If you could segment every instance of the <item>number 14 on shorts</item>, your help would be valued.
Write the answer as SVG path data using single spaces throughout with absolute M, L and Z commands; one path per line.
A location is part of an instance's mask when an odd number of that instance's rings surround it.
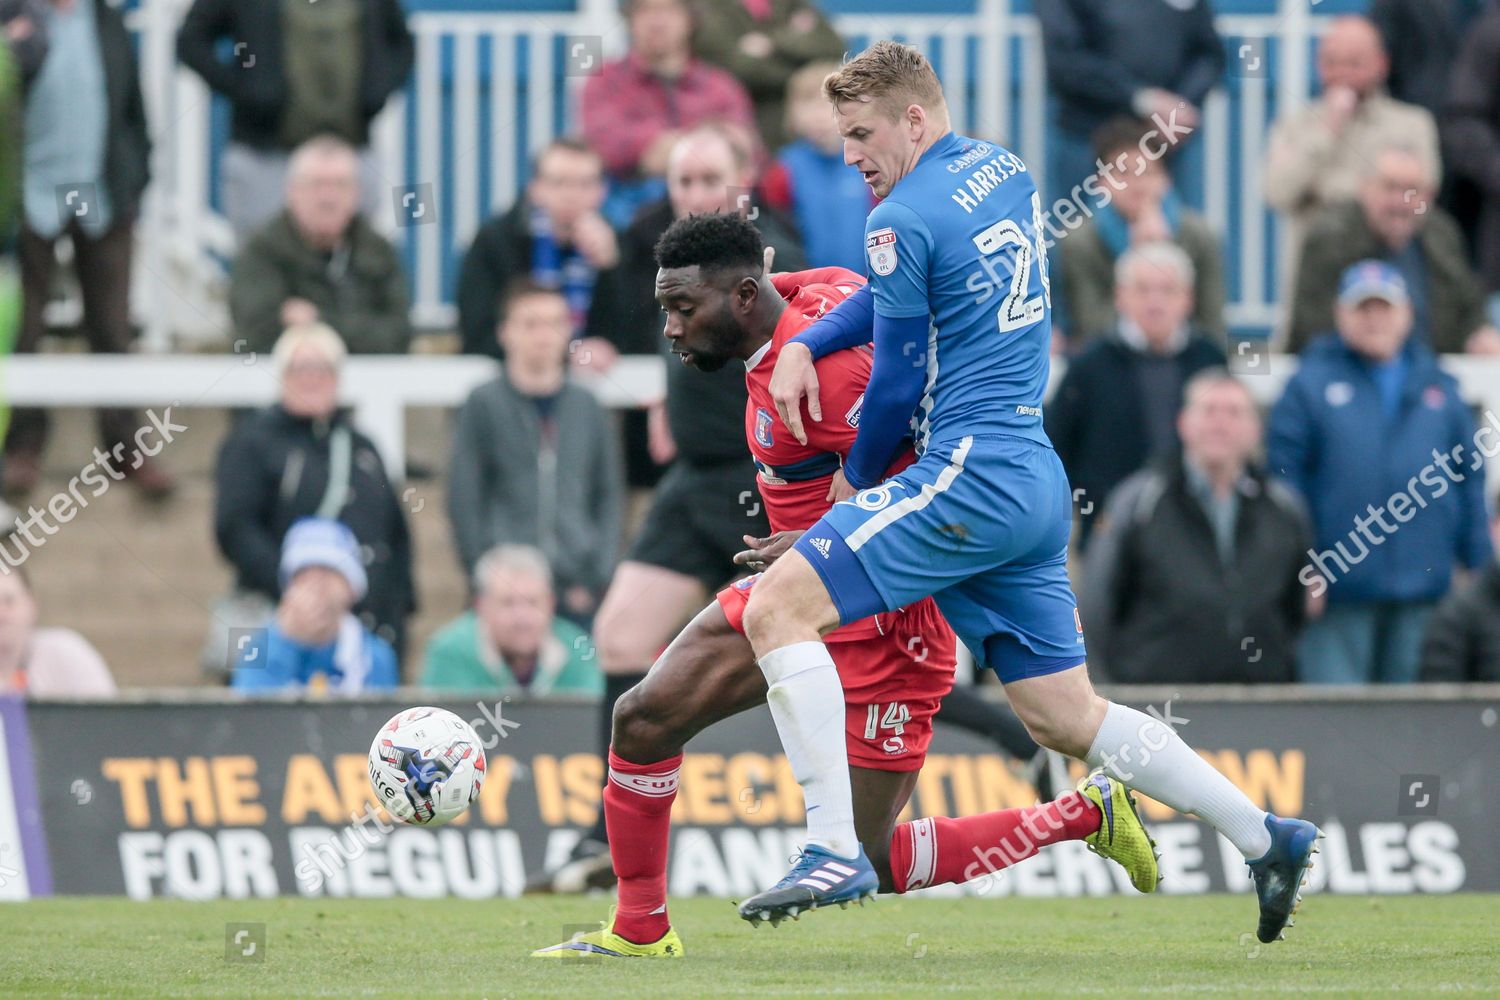
M 880 744 L 887 753 L 898 754 L 907 750 L 902 735 L 911 717 L 910 711 L 904 703 L 894 702 L 883 705 L 877 703 L 868 705 L 864 735 L 866 740 L 875 741 L 879 739 L 881 730 L 889 731 L 891 735 L 887 736 Z

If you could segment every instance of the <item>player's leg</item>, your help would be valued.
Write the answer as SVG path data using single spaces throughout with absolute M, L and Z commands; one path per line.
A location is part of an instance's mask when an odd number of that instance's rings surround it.
M 1310 860 L 1318 830 L 1310 823 L 1271 817 L 1194 751 L 1166 723 L 1150 715 L 1101 698 L 1092 687 L 1083 658 L 1082 631 L 1066 569 L 1066 536 L 1039 539 L 1037 551 L 1028 558 L 975 577 L 939 597 L 939 604 L 961 635 L 983 635 L 983 659 L 1005 684 L 1012 705 L 1035 739 L 1045 747 L 1079 758 L 1129 786 L 1181 812 L 1196 815 L 1210 823 L 1243 853 L 1261 890 L 1261 939 L 1274 940 L 1296 905 L 1296 887 Z M 1060 464 L 1049 452 L 1058 503 L 1067 503 L 1070 494 Z M 1144 864 L 1145 849 L 1129 841 L 1118 846 L 1128 867 L 1135 856 Z
M 706 598 L 705 588 L 697 578 L 641 561 L 623 561 L 617 568 L 594 621 L 595 647 L 605 679 L 605 690 L 598 709 L 598 744 L 601 757 L 606 757 L 610 745 L 613 713 L 617 700 L 642 680 L 654 659 Z M 607 830 L 602 812 L 594 826 L 584 834 L 563 864 L 533 876 L 527 883 L 527 892 L 575 893 L 608 886 L 613 880 L 607 844 Z
M 613 708 L 618 698 L 641 681 L 661 651 L 706 602 L 710 590 L 732 574 L 731 558 L 720 555 L 719 546 L 696 530 L 691 516 L 697 495 L 702 489 L 700 473 L 680 461 L 662 478 L 644 522 L 625 559 L 617 567 L 594 621 L 593 637 L 606 685 L 598 711 L 598 747 L 602 759 L 607 753 L 611 736 Z M 562 865 L 529 878 L 526 891 L 579 892 L 608 886 L 614 880 L 607 847 L 607 830 L 602 812 L 597 822 L 580 840 Z
M 746 631 L 768 685 L 768 703 L 784 749 L 805 799 L 808 830 L 806 846 L 842 859 L 857 859 L 859 854 L 848 775 L 848 759 L 844 739 L 844 701 L 840 679 L 832 657 L 820 636 L 839 624 L 839 615 L 821 580 L 801 552 L 794 548 L 772 565 L 755 586 L 744 619 Z
M 991 558 L 991 539 L 970 537 L 966 524 L 981 525 L 992 502 L 982 482 L 972 489 L 960 484 L 974 439 L 966 438 L 953 445 L 930 448 L 918 462 L 884 483 L 834 507 L 798 540 L 757 586 L 746 614 L 747 631 L 770 686 L 769 701 L 784 748 L 807 800 L 808 841 L 803 860 L 828 856 L 859 874 L 819 895 L 818 904 L 839 901 L 877 878 L 858 846 L 847 774 L 847 752 L 840 732 L 843 698 L 832 659 L 819 637 L 830 628 L 911 603 L 969 576 Z M 741 911 L 762 909 L 785 897 L 785 879 L 775 887 L 744 902 Z M 934 541 L 946 529 L 962 528 L 951 551 L 935 551 Z M 801 862 L 787 878 L 795 881 Z
M 568 958 L 592 955 L 615 957 L 681 957 L 683 945 L 670 925 L 666 894 L 670 817 L 684 744 L 708 725 L 765 702 L 766 684 L 743 635 L 732 627 L 720 605 L 715 603 L 702 610 L 662 654 L 643 680 L 618 700 L 614 712 L 614 731 L 601 812 L 609 829 L 608 848 L 618 880 L 618 904 L 611 924 L 575 940 L 534 952 L 535 957 Z

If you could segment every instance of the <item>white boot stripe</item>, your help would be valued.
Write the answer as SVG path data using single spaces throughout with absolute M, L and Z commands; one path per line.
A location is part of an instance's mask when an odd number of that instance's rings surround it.
M 858 874 L 856 870 L 832 861 L 824 863 L 823 870 L 835 872 L 845 877 L 849 877 Z

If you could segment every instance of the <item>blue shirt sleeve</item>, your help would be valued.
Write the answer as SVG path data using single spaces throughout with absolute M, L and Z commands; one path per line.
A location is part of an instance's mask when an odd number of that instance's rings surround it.
M 925 222 L 910 207 L 887 200 L 870 213 L 866 229 L 866 247 L 869 270 L 869 287 L 873 288 L 875 314 L 884 318 L 928 317 L 931 313 L 928 280 L 935 242 Z
M 875 321 L 874 357 L 871 374 L 865 393 L 858 434 L 844 463 L 845 479 L 858 490 L 879 483 L 910 430 L 910 423 L 926 384 L 928 343 L 930 320 L 924 315 L 890 319 L 877 314 Z
M 866 247 L 874 305 L 874 357 L 858 434 L 844 465 L 845 479 L 858 490 L 879 483 L 910 428 L 910 422 L 925 388 L 931 310 L 928 286 L 929 266 L 935 244 L 930 231 L 920 217 L 908 207 L 888 199 L 871 211 L 866 229 Z
M 828 313 L 792 339 L 793 343 L 800 343 L 809 348 L 815 361 L 839 350 L 866 345 L 873 341 L 874 303 L 874 290 L 869 284 L 865 284 Z

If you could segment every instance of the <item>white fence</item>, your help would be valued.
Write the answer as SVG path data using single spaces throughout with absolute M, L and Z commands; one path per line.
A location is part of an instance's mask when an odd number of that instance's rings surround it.
M 0 361 L 0 396 L 14 406 L 246 407 L 270 404 L 278 397 L 279 383 L 273 367 L 257 355 L 212 356 L 150 355 L 103 356 L 75 355 L 21 355 Z M 400 481 L 405 469 L 405 412 L 408 407 L 456 408 L 474 387 L 497 374 L 495 363 L 485 358 L 419 355 L 404 357 L 355 356 L 347 359 L 340 381 L 340 401 L 353 409 L 356 423 L 375 442 L 393 479 Z M 625 356 L 605 375 L 581 375 L 579 379 L 610 407 L 639 407 L 663 398 L 665 390 L 664 360 L 650 356 Z M 1458 379 L 1465 398 L 1477 407 L 1500 415 L 1500 360 L 1448 355 L 1442 365 Z M 1264 376 L 1241 376 L 1262 407 L 1272 405 L 1296 367 L 1295 357 L 1274 355 Z M 1064 358 L 1053 359 L 1050 384 L 1054 388 L 1067 367 Z M 1489 462 L 1486 475 L 1492 488 L 1500 484 L 1500 462 Z
M 439 207 L 437 222 L 399 230 L 413 284 L 413 317 L 420 327 L 449 327 L 453 324 L 452 287 L 461 255 L 485 215 L 512 202 L 523 181 L 527 156 L 573 120 L 573 93 L 581 79 L 565 75 L 558 56 L 570 36 L 600 36 L 606 55 L 618 54 L 626 43 L 613 0 L 581 0 L 577 13 L 417 12 L 410 17 L 418 48 L 414 79 L 377 122 L 374 144 L 390 187 L 431 182 Z M 174 61 L 175 32 L 189 0 L 146 0 L 129 17 L 139 34 L 146 101 L 156 145 L 138 263 L 136 307 L 151 349 L 164 350 L 176 343 L 228 337 L 222 292 L 224 265 L 232 250 L 229 228 L 213 209 L 211 185 L 218 146 L 212 125 L 212 99 L 201 81 Z M 1267 329 L 1276 318 L 1275 227 L 1263 198 L 1263 139 L 1274 110 L 1304 100 L 1310 84 L 1310 52 L 1318 22 L 1305 0 L 1246 1 L 1235 6 L 1260 12 L 1219 17 L 1231 58 L 1228 78 L 1206 103 L 1200 176 L 1190 179 L 1211 222 L 1225 234 L 1230 324 L 1238 328 Z M 1005 141 L 1045 178 L 1048 133 L 1043 54 L 1036 19 L 1012 10 L 1012 0 L 976 0 L 971 13 L 846 14 L 836 20 L 854 50 L 876 37 L 894 37 L 927 50 L 943 76 L 959 129 Z M 1266 70 L 1242 62 L 1244 39 L 1258 39 L 1255 55 L 1268 63 Z M 395 230 L 394 212 L 376 223 Z M 1335 0 L 1319 5 L 1319 12 L 1344 5 Z

